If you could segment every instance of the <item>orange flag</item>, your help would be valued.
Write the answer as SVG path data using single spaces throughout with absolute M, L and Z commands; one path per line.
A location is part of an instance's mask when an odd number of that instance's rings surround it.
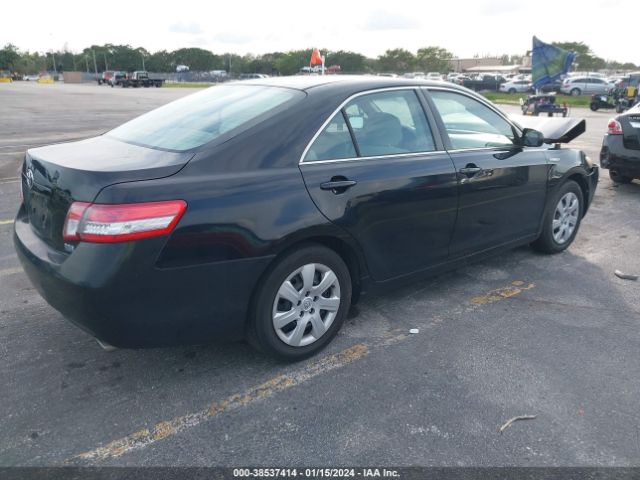
M 312 52 L 310 63 L 310 65 L 319 65 L 323 64 L 323 59 L 318 49 L 314 48 Z

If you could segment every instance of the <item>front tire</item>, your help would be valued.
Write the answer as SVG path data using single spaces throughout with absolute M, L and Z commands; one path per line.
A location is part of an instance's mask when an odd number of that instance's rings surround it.
M 573 241 L 579 229 L 580 223 L 584 210 L 584 197 L 580 187 L 575 181 L 567 180 L 556 192 L 553 199 L 548 205 L 543 218 L 543 228 L 540 237 L 531 246 L 536 250 L 545 253 L 558 253 L 569 247 Z
M 279 359 L 289 361 L 297 361 L 313 355 L 325 347 L 338 332 L 350 307 L 352 290 L 351 278 L 349 270 L 340 256 L 330 249 L 317 245 L 310 245 L 296 249 L 280 259 L 261 280 L 255 295 L 249 319 L 248 340 L 256 348 Z
M 571 96 L 579 96 L 581 94 L 581 90 L 579 88 L 575 88 L 570 91 Z

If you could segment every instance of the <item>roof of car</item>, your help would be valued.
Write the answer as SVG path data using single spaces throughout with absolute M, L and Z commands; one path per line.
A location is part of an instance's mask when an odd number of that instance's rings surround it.
M 306 90 L 325 85 L 334 85 L 339 84 L 348 87 L 382 88 L 400 86 L 413 86 L 417 85 L 430 86 L 442 86 L 444 82 L 421 79 L 411 79 L 382 76 L 364 75 L 326 75 L 322 76 L 304 75 L 297 75 L 295 76 L 273 77 L 251 80 L 243 80 L 242 84 L 273 86 Z M 446 86 L 457 87 L 455 84 L 449 83 Z

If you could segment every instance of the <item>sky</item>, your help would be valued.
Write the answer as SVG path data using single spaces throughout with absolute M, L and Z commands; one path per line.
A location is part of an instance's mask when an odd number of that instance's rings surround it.
M 134 47 L 143 47 L 152 52 L 163 49 L 170 50 L 186 47 L 200 47 L 218 53 L 257 54 L 314 47 L 355 51 L 374 58 L 391 48 L 404 48 L 414 52 L 421 47 L 442 46 L 459 58 L 508 54 L 522 55 L 530 49 L 533 34 L 544 41 L 581 41 L 590 46 L 596 55 L 611 60 L 640 64 L 640 50 L 632 39 L 632 29 L 612 20 L 636 11 L 636 3 L 629 0 L 593 0 L 586 2 L 571 0 L 457 0 L 429 2 L 424 0 L 321 0 L 313 2 L 282 0 L 234 0 L 214 1 L 174 0 L 170 2 L 137 0 L 122 1 L 30 0 L 8 0 L 3 6 L 3 24 L 0 30 L 0 46 L 10 42 L 22 50 L 45 52 L 65 48 L 76 52 L 93 44 L 128 44 Z

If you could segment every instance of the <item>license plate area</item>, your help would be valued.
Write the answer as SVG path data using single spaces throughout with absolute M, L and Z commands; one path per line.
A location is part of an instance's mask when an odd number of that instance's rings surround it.
M 44 194 L 39 192 L 34 189 L 31 193 L 29 200 L 28 210 L 29 216 L 29 221 L 33 229 L 40 235 L 46 238 L 52 238 L 53 228 L 53 224 L 51 215 L 51 211 L 49 203 L 51 198 L 49 194 Z

